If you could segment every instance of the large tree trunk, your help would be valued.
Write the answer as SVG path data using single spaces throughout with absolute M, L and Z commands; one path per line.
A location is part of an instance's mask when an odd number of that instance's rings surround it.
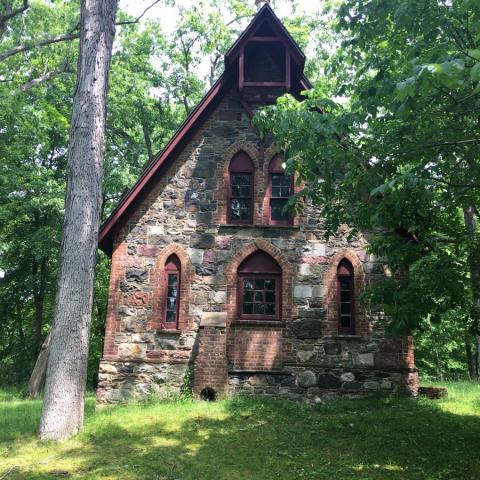
M 474 319 L 474 329 L 476 341 L 476 365 L 477 379 L 480 372 L 480 237 L 478 233 L 478 223 L 474 206 L 468 206 L 464 208 L 464 216 L 465 224 L 468 236 L 468 241 L 469 249 L 468 254 L 472 294 L 472 312 Z
M 118 0 L 81 0 L 80 46 L 76 90 L 74 95 L 68 158 L 68 172 L 64 222 L 63 226 L 55 310 L 48 364 L 43 408 L 40 426 L 40 438 L 45 439 L 65 440 L 81 430 L 83 425 L 85 388 L 97 244 L 102 195 L 104 140 L 108 79 L 115 28 L 115 18 Z
M 45 379 L 46 372 L 47 368 L 49 349 L 51 338 L 51 331 L 46 338 L 42 345 L 34 368 L 28 383 L 27 389 L 27 393 L 29 397 L 34 398 L 39 398 Z

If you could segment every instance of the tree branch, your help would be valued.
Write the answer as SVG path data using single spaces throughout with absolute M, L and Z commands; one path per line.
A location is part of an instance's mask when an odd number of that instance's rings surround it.
M 115 25 L 126 25 L 138 23 L 140 20 L 147 12 L 149 10 L 154 6 L 162 0 L 156 0 L 146 8 L 138 17 L 133 20 L 127 21 L 116 22 Z
M 23 84 L 20 88 L 21 92 L 25 92 L 34 87 L 53 78 L 58 75 L 64 73 L 69 72 L 73 72 L 69 68 L 69 62 L 65 61 L 62 67 L 56 69 L 48 72 L 42 75 Z
M 28 45 L 20 45 L 0 54 L 0 62 L 10 57 L 19 53 L 26 52 L 32 50 L 36 48 L 43 47 L 48 45 L 71 40 L 79 38 L 79 31 L 72 31 L 72 32 L 62 35 L 41 40 Z
M 3 30 L 7 22 L 11 19 L 27 10 L 29 6 L 28 0 L 23 0 L 23 5 L 15 10 L 11 10 L 7 13 L 3 15 L 0 15 L 0 30 Z

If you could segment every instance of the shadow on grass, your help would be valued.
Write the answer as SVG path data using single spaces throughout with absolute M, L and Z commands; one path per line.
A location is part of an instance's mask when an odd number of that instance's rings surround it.
M 142 407 L 135 411 L 130 406 L 100 413 L 88 423 L 85 431 L 73 442 L 65 444 L 58 463 L 48 470 L 32 467 L 12 471 L 9 479 L 51 479 L 65 469 L 72 478 L 159 479 L 178 480 L 219 479 L 329 479 L 333 478 L 392 479 L 479 479 L 480 460 L 475 447 L 480 437 L 480 417 L 458 415 L 443 411 L 439 403 L 389 397 L 358 401 L 338 401 L 312 409 L 287 402 L 269 400 L 236 399 L 212 405 L 195 403 L 161 404 Z M 4 442 L 3 431 L 0 438 Z

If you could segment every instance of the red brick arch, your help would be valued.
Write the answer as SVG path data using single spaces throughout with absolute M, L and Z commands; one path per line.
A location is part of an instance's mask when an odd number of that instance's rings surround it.
M 190 287 L 195 275 L 193 266 L 187 253 L 181 245 L 173 243 L 167 246 L 161 251 L 156 260 L 155 264 L 150 273 L 150 281 L 153 289 L 152 298 L 152 311 L 148 321 L 149 328 L 154 329 L 162 328 L 162 321 L 166 301 L 165 294 L 165 264 L 168 258 L 174 253 L 180 261 L 181 266 L 180 299 L 178 326 L 179 330 L 193 330 L 193 320 L 189 314 L 190 294 Z
M 365 307 L 361 305 L 359 298 L 366 285 L 367 277 L 364 271 L 362 263 L 354 250 L 348 249 L 340 249 L 330 260 L 330 268 L 325 276 L 324 283 L 327 290 L 326 298 L 327 318 L 323 334 L 326 335 L 338 335 L 338 312 L 337 289 L 337 269 L 340 262 L 344 259 L 348 260 L 352 264 L 354 271 L 355 327 L 355 334 L 365 337 L 370 335 L 372 331 L 372 326 L 366 315 Z
M 287 257 L 283 254 L 281 250 L 263 239 L 259 239 L 241 248 L 233 257 L 230 263 L 225 269 L 225 275 L 227 283 L 227 301 L 228 323 L 230 324 L 236 320 L 237 308 L 237 270 L 243 260 L 256 251 L 261 250 L 265 252 L 275 259 L 282 269 L 282 323 L 287 324 L 292 321 L 295 311 L 293 300 L 293 287 L 294 271 Z
M 258 210 L 259 206 L 258 201 L 259 192 L 261 191 L 261 186 L 260 182 L 263 182 L 259 165 L 259 150 L 252 144 L 242 140 L 234 143 L 228 147 L 223 156 L 223 160 L 219 165 L 217 169 L 217 175 L 218 181 L 215 196 L 217 203 L 217 223 L 222 224 L 227 223 L 227 205 L 229 180 L 229 166 L 232 159 L 236 154 L 242 151 L 248 154 L 252 161 L 255 169 L 253 185 L 254 190 L 253 219 L 254 224 L 259 223 L 260 216 Z

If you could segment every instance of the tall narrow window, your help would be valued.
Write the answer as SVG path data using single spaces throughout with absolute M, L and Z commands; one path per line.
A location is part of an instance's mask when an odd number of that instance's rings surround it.
M 167 328 L 178 328 L 178 323 L 180 296 L 181 268 L 180 262 L 177 256 L 173 254 L 167 260 L 165 267 L 165 284 L 166 288 L 165 303 L 165 312 L 164 323 Z
M 228 214 L 228 219 L 229 223 L 244 224 L 249 224 L 253 223 L 253 204 L 254 182 L 254 166 L 252 160 L 245 152 L 241 151 L 234 156 L 230 162 L 229 171 L 230 180 L 229 185 Z
M 281 319 L 281 288 L 282 272 L 281 268 L 275 260 L 265 252 L 258 250 L 245 259 L 238 268 L 238 316 L 240 320 L 271 320 L 273 321 Z
M 348 260 L 344 259 L 339 264 L 337 270 L 337 279 L 338 309 L 339 333 L 350 334 L 355 334 L 355 319 L 354 278 L 354 272 L 352 264 Z
M 270 223 L 276 225 L 286 225 L 294 223 L 291 213 L 285 210 L 289 198 L 293 193 L 293 179 L 291 175 L 286 175 L 282 166 L 282 160 L 280 156 L 276 156 L 271 161 L 269 167 L 269 185 L 268 189 L 269 193 Z

